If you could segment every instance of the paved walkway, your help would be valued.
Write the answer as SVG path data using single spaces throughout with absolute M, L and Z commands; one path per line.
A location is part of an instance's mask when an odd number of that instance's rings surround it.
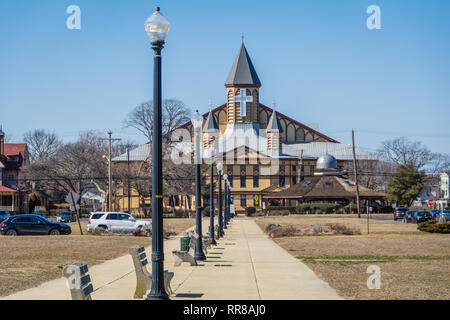
M 171 283 L 174 294 L 171 299 L 249 300 L 271 299 L 280 300 L 315 299 L 341 299 L 333 289 L 325 282 L 319 279 L 307 266 L 296 259 L 270 239 L 262 232 L 253 219 L 242 218 L 231 221 L 225 237 L 220 239 L 218 245 L 208 250 L 206 261 L 199 261 L 199 266 L 193 267 L 186 263 L 179 267 L 174 267 L 171 251 L 179 248 L 180 242 L 179 237 L 165 242 L 165 268 L 176 273 Z M 89 268 L 95 292 L 91 295 L 94 300 L 128 300 L 133 298 L 136 282 L 131 256 L 127 255 Z M 64 277 L 43 284 L 36 287 L 1 299 L 26 300 L 63 300 L 72 299 Z M 207 230 L 208 219 L 205 219 L 203 230 Z M 151 247 L 147 247 L 147 255 L 150 256 Z

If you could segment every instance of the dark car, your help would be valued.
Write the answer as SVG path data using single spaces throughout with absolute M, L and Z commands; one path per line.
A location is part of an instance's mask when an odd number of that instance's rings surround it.
M 407 223 L 412 222 L 414 218 L 414 216 L 417 211 L 415 210 L 408 210 L 404 215 L 402 219 L 402 222 Z
M 46 218 L 45 217 L 45 213 L 41 212 L 34 212 L 31 214 L 36 215 Z
M 8 210 L 0 210 L 0 222 L 1 222 L 7 218 L 8 218 L 8 217 L 10 214 Z
M 430 211 L 432 218 L 438 220 L 441 212 L 441 210 L 434 209 Z
M 76 218 L 74 213 L 73 212 L 65 211 L 67 212 L 62 212 L 57 216 L 56 220 L 59 222 L 76 222 Z
M 405 214 L 408 210 L 408 208 L 404 207 L 399 207 L 395 209 L 394 214 L 394 221 L 403 219 L 403 218 Z
M 427 211 L 416 211 L 413 217 L 413 222 L 415 223 L 419 223 L 427 221 L 433 219 L 431 213 Z
M 56 222 L 52 222 L 43 217 L 36 215 L 21 215 L 19 216 L 12 216 L 8 218 L 0 224 L 0 234 L 9 236 L 24 235 L 50 235 L 71 234 L 71 227 L 65 224 Z

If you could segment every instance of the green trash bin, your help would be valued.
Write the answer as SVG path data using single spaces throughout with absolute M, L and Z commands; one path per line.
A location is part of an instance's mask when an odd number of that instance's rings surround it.
M 180 240 L 180 250 L 183 251 L 189 251 L 190 239 L 190 237 L 181 237 Z

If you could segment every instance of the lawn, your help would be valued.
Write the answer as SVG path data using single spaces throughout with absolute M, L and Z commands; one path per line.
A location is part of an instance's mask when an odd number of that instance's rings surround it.
M 13 293 L 34 287 L 44 282 L 61 277 L 63 267 L 74 262 L 82 262 L 92 266 L 127 254 L 130 247 L 137 245 L 151 246 L 151 237 L 138 237 L 127 235 L 107 235 L 99 236 L 87 235 L 85 222 L 82 226 L 84 235 L 82 237 L 77 223 L 71 223 L 73 234 L 69 236 L 36 236 L 32 237 L 28 236 L 10 237 L 0 236 L 0 297 L 9 295 Z M 174 227 L 177 234 L 195 225 L 195 219 L 164 219 L 164 227 Z
M 262 217 L 257 220 L 258 225 L 264 230 L 265 226 L 271 223 L 283 225 L 323 225 L 329 223 L 339 223 L 358 228 L 362 234 L 356 235 L 301 236 L 277 238 L 273 239 L 291 254 L 305 263 L 322 279 L 328 283 L 342 296 L 347 299 L 450 299 L 450 234 L 434 234 L 424 233 L 417 230 L 417 225 L 391 221 L 370 221 L 368 235 L 366 219 L 359 219 L 354 215 L 317 215 L 305 216 L 293 215 L 280 217 Z M 369 265 L 378 265 L 381 270 L 381 289 L 368 290 L 366 283 L 369 276 L 366 272 Z

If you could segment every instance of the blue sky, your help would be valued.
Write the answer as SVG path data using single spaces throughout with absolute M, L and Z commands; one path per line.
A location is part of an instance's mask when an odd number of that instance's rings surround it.
M 172 25 L 163 54 L 163 97 L 180 99 L 193 109 L 208 112 L 210 99 L 218 106 L 226 101 L 225 81 L 241 42 L 241 35 L 245 34 L 245 43 L 262 83 L 261 102 L 270 106 L 275 98 L 279 111 L 304 123 L 319 123 L 321 132 L 343 143 L 351 144 L 351 129 L 355 128 L 357 146 L 364 151 L 373 151 L 380 146 L 381 141 L 401 136 L 421 141 L 433 151 L 450 153 L 450 40 L 450 1 L 350 0 L 341 1 L 285 0 L 276 1 L 256 0 L 203 1 L 83 0 L 0 0 L 0 122 L 8 135 L 18 142 L 26 131 L 37 128 L 52 129 L 66 141 L 75 140 L 81 130 L 93 129 L 105 133 L 110 128 L 116 137 L 145 142 L 138 132 L 123 127 L 122 122 L 133 107 L 152 98 L 152 53 L 143 23 L 158 4 Z M 81 8 L 81 30 L 68 30 L 66 26 L 66 8 L 73 3 Z M 381 8 L 381 30 L 368 30 L 366 8 L 374 3 Z

